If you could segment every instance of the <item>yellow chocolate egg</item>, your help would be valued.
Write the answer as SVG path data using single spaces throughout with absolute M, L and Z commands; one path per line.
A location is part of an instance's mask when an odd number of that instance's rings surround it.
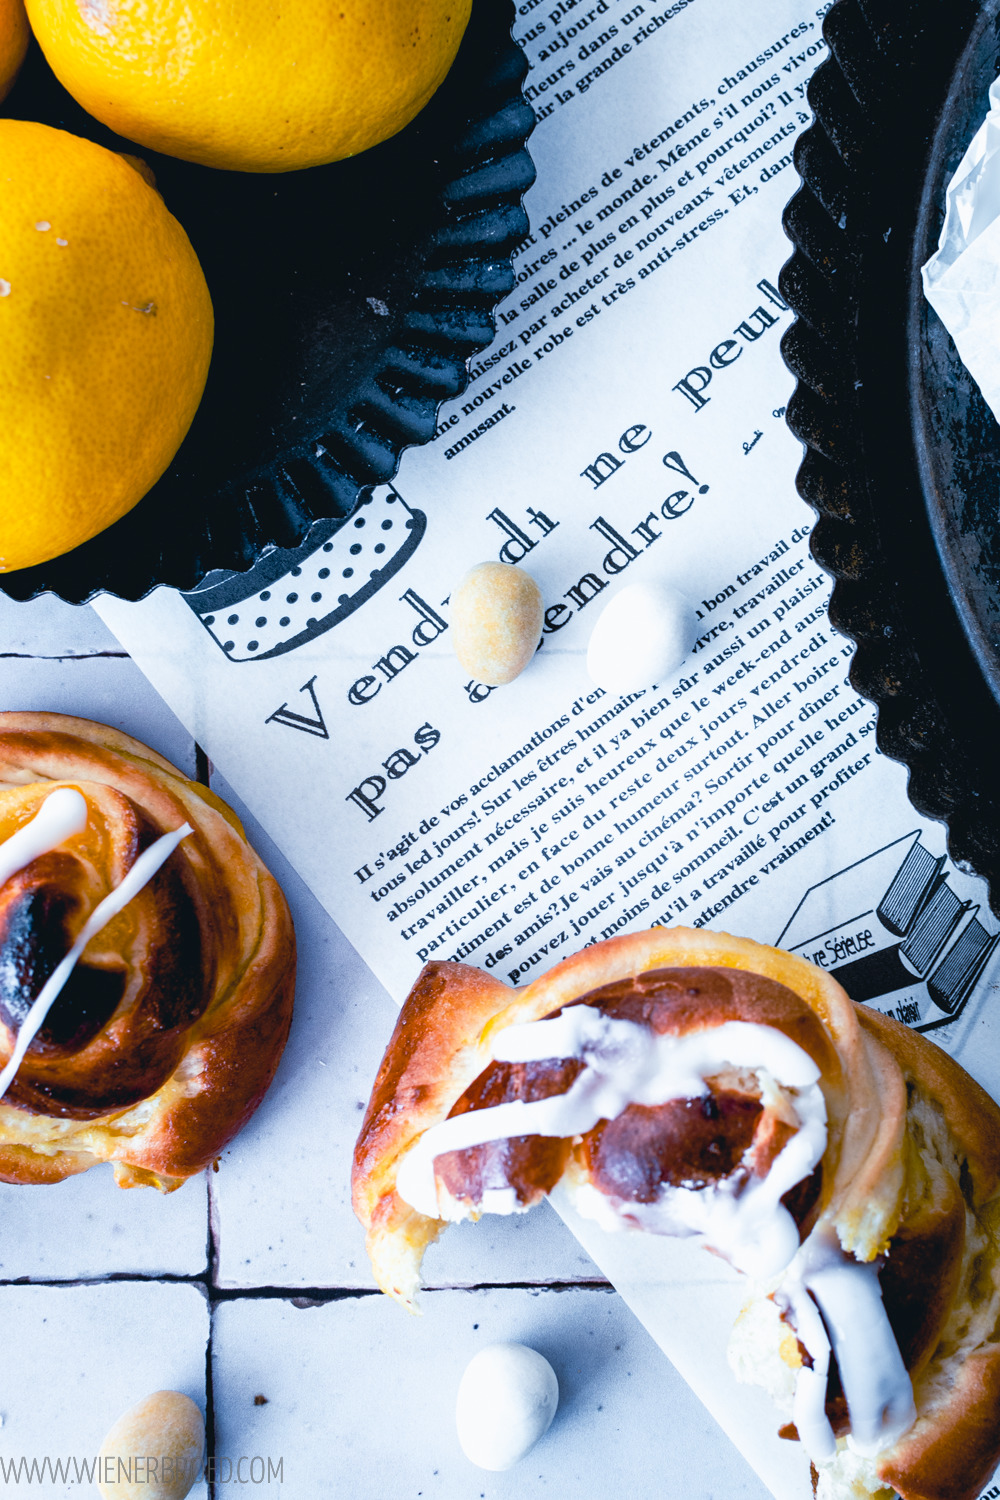
M 99 1453 L 98 1487 L 105 1500 L 184 1500 L 201 1474 L 204 1449 L 204 1422 L 198 1406 L 187 1396 L 174 1391 L 158 1391 L 139 1402 L 118 1419 L 105 1438 Z
M 543 621 L 543 602 L 538 586 L 530 576 L 517 566 L 492 561 L 479 564 L 466 575 L 452 595 L 452 644 L 461 666 L 479 681 L 490 686 L 510 684 L 523 670 L 539 645 Z

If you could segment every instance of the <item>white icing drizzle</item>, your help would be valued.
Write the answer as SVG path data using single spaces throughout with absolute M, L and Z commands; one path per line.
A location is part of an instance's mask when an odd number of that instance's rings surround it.
M 825 1410 L 831 1348 L 819 1309 L 803 1282 L 789 1273 L 775 1298 L 776 1302 L 790 1312 L 798 1337 L 812 1359 L 812 1369 L 803 1364 L 796 1379 L 793 1408 L 793 1420 L 801 1441 L 811 1459 L 818 1464 L 830 1461 L 836 1454 L 836 1441 Z
M 69 838 L 85 830 L 88 816 L 86 800 L 78 790 L 67 786 L 56 790 L 46 797 L 33 818 L 0 844 L 0 886 L 36 859 L 53 850 Z
M 864 1457 L 874 1457 L 908 1431 L 917 1417 L 911 1383 L 883 1304 L 876 1262 L 863 1263 L 843 1251 L 831 1226 L 821 1226 L 810 1235 L 786 1274 L 775 1301 L 790 1311 L 798 1336 L 814 1361 L 814 1370 L 801 1369 L 796 1384 L 794 1418 L 800 1438 L 814 1462 L 821 1463 L 833 1458 L 837 1445 L 824 1408 L 831 1347 L 836 1356 L 851 1423 L 848 1446 Z
M 761 1179 L 744 1173 L 707 1188 L 664 1188 L 655 1205 L 619 1204 L 607 1199 L 600 1217 L 616 1218 L 618 1228 L 632 1222 L 662 1233 L 700 1234 L 742 1270 L 755 1275 L 774 1275 L 786 1266 L 799 1249 L 798 1229 L 779 1199 L 815 1167 L 826 1147 L 826 1112 L 816 1063 L 795 1043 L 776 1028 L 736 1020 L 681 1036 L 655 1035 L 647 1027 L 607 1017 L 594 1006 L 574 1006 L 554 1018 L 505 1028 L 493 1041 L 493 1060 L 511 1062 L 582 1058 L 585 1067 L 565 1093 L 529 1103 L 516 1101 L 458 1115 L 429 1129 L 404 1156 L 397 1175 L 396 1190 L 415 1209 L 433 1218 L 441 1215 L 433 1163 L 438 1154 L 529 1134 L 565 1138 L 585 1134 L 601 1120 L 615 1120 L 631 1103 L 655 1107 L 671 1100 L 701 1098 L 709 1091 L 705 1079 L 729 1067 L 756 1069 L 766 1093 L 777 1082 L 799 1091 L 793 1100 L 800 1126 Z
M 185 822 L 180 828 L 161 836 L 140 855 L 117 888 L 101 901 L 91 914 L 70 950 L 59 963 L 34 1001 L 19 1030 L 11 1057 L 0 1073 L 0 1100 L 10 1086 L 30 1045 L 89 942 L 113 919 L 154 876 L 181 841 L 195 830 Z M 0 846 L 0 885 L 40 855 L 51 850 L 87 825 L 87 804 L 81 794 L 71 789 L 59 789 L 47 797 L 33 819 Z M 26 839 L 32 828 L 35 835 Z

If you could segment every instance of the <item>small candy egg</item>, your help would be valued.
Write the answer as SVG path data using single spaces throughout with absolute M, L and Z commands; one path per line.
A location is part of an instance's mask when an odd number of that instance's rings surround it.
M 526 572 L 514 565 L 498 562 L 484 562 L 473 568 L 453 592 L 451 600 L 451 631 L 453 648 L 463 669 L 488 686 L 507 685 L 517 677 L 531 659 L 540 641 L 543 622 L 543 602 L 538 586 Z
M 529 1452 L 551 1425 L 559 1401 L 558 1381 L 550 1364 L 541 1354 L 522 1344 L 500 1343 L 485 1347 L 468 1363 L 458 1390 L 456 1417 L 459 1441 L 466 1456 L 480 1468 L 493 1471 L 508 1470 Z
M 98 1488 L 105 1500 L 184 1500 L 203 1470 L 204 1422 L 198 1406 L 187 1396 L 173 1391 L 157 1391 L 129 1409 L 112 1427 L 100 1448 Z
M 597 685 L 614 694 L 638 691 L 662 682 L 680 666 L 698 639 L 695 609 L 684 595 L 670 585 L 638 582 L 626 586 L 608 603 L 597 620 L 590 638 L 587 655 L 587 672 Z

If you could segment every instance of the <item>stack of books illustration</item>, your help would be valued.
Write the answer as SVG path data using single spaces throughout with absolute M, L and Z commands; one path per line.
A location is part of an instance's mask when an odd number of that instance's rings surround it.
M 777 940 L 778 945 L 800 954 L 829 971 L 855 1000 L 866 1002 L 923 1032 L 953 1023 L 965 1009 L 1000 940 L 1000 933 L 991 931 L 978 906 L 962 898 L 947 881 L 944 856 L 934 856 L 913 831 L 807 890 Z

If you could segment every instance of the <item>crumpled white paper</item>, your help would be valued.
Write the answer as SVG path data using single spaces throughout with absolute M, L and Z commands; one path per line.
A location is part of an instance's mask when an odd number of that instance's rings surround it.
M 995 416 L 1000 420 L 1000 78 L 989 89 L 990 108 L 947 188 L 945 218 L 937 251 L 922 268 L 923 292 L 952 337 L 963 362 L 976 381 Z

